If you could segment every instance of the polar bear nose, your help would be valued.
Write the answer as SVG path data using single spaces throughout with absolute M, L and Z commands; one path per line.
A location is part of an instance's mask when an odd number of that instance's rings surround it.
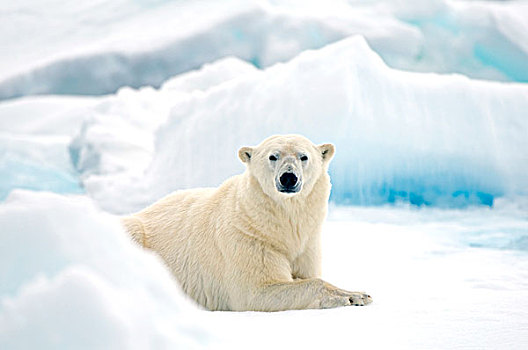
M 296 175 L 294 173 L 286 172 L 280 176 L 280 183 L 283 187 L 288 189 L 291 188 L 295 187 L 295 186 L 297 183 L 298 179 Z

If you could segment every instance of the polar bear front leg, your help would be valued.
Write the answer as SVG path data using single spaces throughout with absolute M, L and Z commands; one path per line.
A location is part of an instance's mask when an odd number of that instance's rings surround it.
M 296 309 L 320 309 L 354 305 L 358 306 L 366 305 L 372 302 L 371 297 L 365 293 L 357 292 L 350 292 L 337 288 L 319 278 L 302 280 L 298 279 L 290 282 L 275 283 L 266 285 L 259 288 L 259 292 L 255 295 L 255 299 L 251 301 L 250 309 L 257 311 L 278 311 Z
M 231 311 L 274 311 L 330 308 L 354 305 L 366 305 L 373 302 L 369 295 L 359 292 L 350 292 L 336 287 L 316 277 L 303 278 L 292 271 L 292 265 L 285 255 L 272 247 L 257 240 L 246 240 L 242 239 L 237 242 L 238 254 L 227 254 L 227 249 L 223 256 L 232 256 L 227 261 L 230 265 L 226 265 L 226 270 L 234 272 L 230 275 L 229 282 Z M 317 268 L 313 271 L 307 270 L 314 274 L 318 273 Z M 312 265 L 317 267 L 317 263 Z

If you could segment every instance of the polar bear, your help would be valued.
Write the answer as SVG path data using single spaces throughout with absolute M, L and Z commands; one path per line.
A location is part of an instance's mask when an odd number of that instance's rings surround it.
M 276 135 L 266 139 L 256 147 L 242 147 L 238 153 L 240 160 L 246 164 L 246 171 L 225 181 L 220 187 L 177 191 L 139 212 L 122 219 L 123 224 L 135 241 L 159 254 L 170 268 L 186 293 L 208 310 L 257 311 L 278 311 L 292 309 L 329 308 L 351 305 L 367 305 L 373 300 L 365 293 L 342 290 L 320 279 L 321 271 L 321 227 L 326 215 L 331 184 L 327 169 L 335 151 L 333 144 L 315 145 L 305 137 L 297 135 Z

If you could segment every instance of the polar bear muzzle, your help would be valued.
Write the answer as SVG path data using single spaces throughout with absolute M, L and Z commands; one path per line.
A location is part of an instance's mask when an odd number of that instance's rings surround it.
M 300 191 L 301 187 L 301 182 L 295 173 L 291 172 L 284 172 L 278 178 L 276 182 L 276 186 L 278 191 L 284 193 L 296 193 Z

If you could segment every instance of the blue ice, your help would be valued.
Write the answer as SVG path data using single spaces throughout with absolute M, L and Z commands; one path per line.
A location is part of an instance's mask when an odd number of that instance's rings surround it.
M 84 192 L 77 177 L 67 171 L 25 160 L 19 159 L 4 159 L 0 164 L 0 174 L 2 174 L 0 182 L 0 200 L 3 201 L 9 194 L 14 189 L 18 188 L 39 191 L 48 191 L 65 194 L 66 193 L 79 194 Z

